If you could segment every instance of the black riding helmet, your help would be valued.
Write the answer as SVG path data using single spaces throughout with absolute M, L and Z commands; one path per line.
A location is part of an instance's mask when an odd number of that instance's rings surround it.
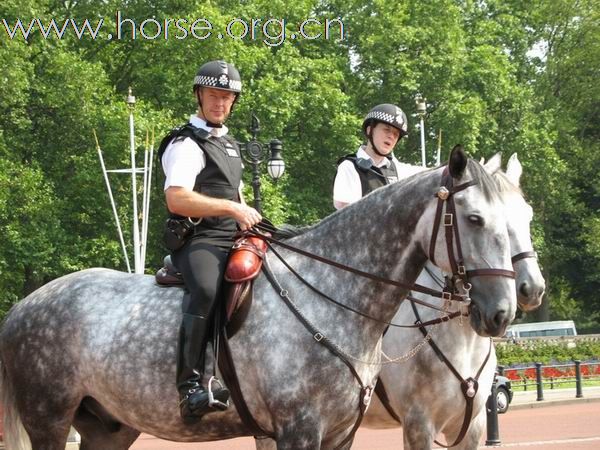
M 408 134 L 407 116 L 398 106 L 391 104 L 379 104 L 370 110 L 363 122 L 362 129 L 365 136 L 369 137 L 367 134 L 367 127 L 372 126 L 379 122 L 387 123 L 400 131 L 400 139 Z
M 399 136 L 398 141 L 408 134 L 408 127 L 406 114 L 397 106 L 392 104 L 379 104 L 370 110 L 363 122 L 362 128 L 364 134 L 370 142 L 373 149 L 379 156 L 391 157 L 391 155 L 387 155 L 379 151 L 374 142 L 372 136 L 372 131 L 367 134 L 367 129 L 370 125 L 372 130 L 373 126 L 380 122 L 388 124 L 399 130 Z
M 234 106 L 237 101 L 242 90 L 242 84 L 240 75 L 237 69 L 231 64 L 225 61 L 219 60 L 215 60 L 203 64 L 198 71 L 194 79 L 193 90 L 198 102 L 200 109 L 202 106 L 198 92 L 199 88 L 204 87 L 223 90 L 235 93 L 235 99 L 231 109 L 232 112 Z M 210 126 L 220 127 L 223 124 L 215 124 L 209 123 Z
M 231 64 L 221 60 L 214 60 L 206 63 L 200 67 L 194 79 L 193 90 L 195 93 L 199 87 L 206 87 L 234 92 L 238 96 L 242 90 L 242 84 L 240 75 L 237 69 Z

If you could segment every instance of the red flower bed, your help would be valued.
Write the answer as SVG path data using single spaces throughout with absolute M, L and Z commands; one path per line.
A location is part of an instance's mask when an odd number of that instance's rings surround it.
M 542 378 L 555 378 L 553 379 L 569 377 L 575 378 L 575 365 L 565 367 L 542 367 Z M 519 381 L 525 378 L 531 380 L 536 380 L 536 368 L 518 369 L 511 368 L 511 369 L 504 369 L 504 376 L 513 381 Z M 582 377 L 596 376 L 600 374 L 600 364 L 582 364 L 580 367 Z

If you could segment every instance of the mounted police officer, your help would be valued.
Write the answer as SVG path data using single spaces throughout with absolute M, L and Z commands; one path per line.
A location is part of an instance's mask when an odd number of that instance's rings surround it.
M 172 131 L 163 139 L 159 153 L 166 178 L 164 188 L 167 205 L 170 215 L 165 232 L 165 242 L 171 251 L 172 259 L 182 274 L 189 294 L 184 295 L 183 312 L 177 352 L 177 386 L 180 397 L 180 411 L 183 419 L 198 418 L 211 411 L 226 409 L 230 392 L 212 377 L 206 388 L 203 379 L 205 350 L 211 326 L 211 319 L 221 292 L 221 286 L 228 256 L 238 229 L 246 230 L 262 219 L 257 211 L 243 203 L 240 193 L 242 167 L 239 146 L 228 134 L 228 129 L 224 124 L 241 92 L 242 84 L 238 69 L 224 61 L 211 61 L 201 66 L 194 80 L 193 91 L 198 104 L 197 115 L 192 115 L 188 123 Z
M 406 114 L 397 106 L 392 104 L 380 104 L 371 109 L 363 121 L 362 130 L 367 140 L 366 144 L 360 146 L 356 154 L 346 155 L 338 161 L 338 167 L 334 183 L 333 198 L 335 208 L 339 209 L 358 200 L 375 189 L 407 177 L 421 170 L 416 167 L 399 162 L 392 153 L 395 146 L 400 139 L 408 134 L 408 127 Z

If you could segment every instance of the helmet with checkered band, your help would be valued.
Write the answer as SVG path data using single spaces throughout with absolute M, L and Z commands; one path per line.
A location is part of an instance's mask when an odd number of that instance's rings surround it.
M 201 87 L 205 87 L 224 90 L 235 93 L 237 98 L 242 90 L 242 84 L 240 75 L 237 69 L 231 64 L 221 60 L 215 60 L 203 64 L 198 71 L 194 79 L 193 89 L 195 93 Z
M 379 122 L 388 124 L 394 127 L 400 131 L 400 138 L 408 134 L 408 129 L 407 116 L 398 106 L 391 104 L 379 104 L 370 110 L 364 119 L 362 127 L 364 133 L 367 137 L 367 127 L 372 126 Z

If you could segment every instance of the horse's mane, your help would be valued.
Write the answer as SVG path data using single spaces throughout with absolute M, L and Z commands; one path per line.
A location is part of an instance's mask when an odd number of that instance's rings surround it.
M 500 190 L 499 182 L 487 172 L 483 166 L 473 159 L 468 159 L 467 167 L 473 178 L 478 181 L 485 198 L 489 201 L 499 201 L 501 189 Z
M 512 183 L 507 176 L 502 170 L 497 170 L 492 173 L 492 175 L 496 183 L 497 188 L 500 193 L 509 192 L 515 192 L 522 196 L 524 195 L 520 187 Z
M 276 239 L 288 239 L 305 233 L 312 226 L 303 226 L 301 227 L 288 224 L 284 224 L 275 230 L 274 229 L 273 237 Z

